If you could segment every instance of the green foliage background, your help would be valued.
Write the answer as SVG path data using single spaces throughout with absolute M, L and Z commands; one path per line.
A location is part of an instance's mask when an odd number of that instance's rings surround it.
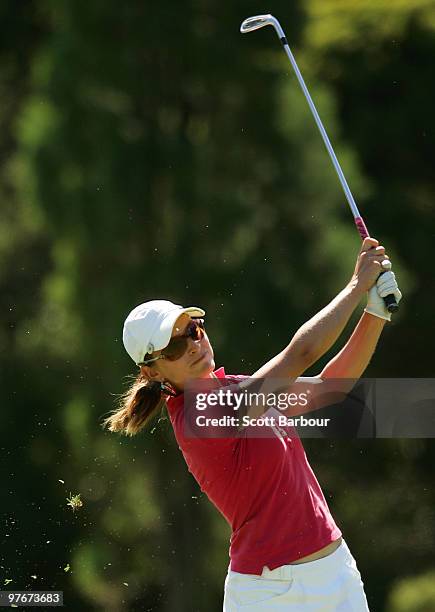
M 432 268 L 434 235 L 434 105 L 435 9 L 432 1 L 326 0 L 222 3 L 200 0 L 162 3 L 67 0 L 3 1 L 0 5 L 0 285 L 1 289 L 0 366 L 2 397 L 0 464 L 2 485 L 0 583 L 3 589 L 63 589 L 68 610 L 212 611 L 221 609 L 229 530 L 187 472 L 168 423 L 129 441 L 102 431 L 99 424 L 134 369 L 120 342 L 122 322 L 132 306 L 156 296 L 205 307 L 217 360 L 229 372 L 250 373 L 283 347 L 300 324 L 326 304 L 349 279 L 359 244 L 345 201 L 308 109 L 274 33 L 267 29 L 245 38 L 238 33 L 239 23 L 249 15 L 271 11 L 280 19 L 372 235 L 388 247 L 405 296 L 401 310 L 385 333 L 366 375 L 382 377 L 433 377 L 432 337 L 435 296 Z M 362 572 L 371 610 L 392 612 L 434 611 L 434 445 L 432 440 L 306 441 L 307 453 Z M 74 513 L 65 502 L 70 493 L 79 494 L 85 505 Z

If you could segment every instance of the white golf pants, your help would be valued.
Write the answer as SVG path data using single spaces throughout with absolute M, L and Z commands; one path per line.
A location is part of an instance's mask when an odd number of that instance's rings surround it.
M 284 565 L 273 570 L 264 567 L 262 575 L 243 574 L 229 570 L 225 582 L 223 612 L 365 612 L 369 611 L 362 580 L 354 559 L 346 543 L 343 539 L 340 546 L 330 555 L 314 561 L 293 565 Z

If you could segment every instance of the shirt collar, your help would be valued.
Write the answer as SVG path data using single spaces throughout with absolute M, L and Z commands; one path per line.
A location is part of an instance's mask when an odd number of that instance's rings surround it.
M 217 378 L 225 378 L 225 371 L 223 366 L 213 372 Z

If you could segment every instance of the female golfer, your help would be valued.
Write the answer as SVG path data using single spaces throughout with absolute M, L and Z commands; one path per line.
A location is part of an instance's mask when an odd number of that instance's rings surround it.
M 182 307 L 165 300 L 154 300 L 140 305 L 130 313 L 124 324 L 123 339 L 126 350 L 140 369 L 137 380 L 122 398 L 121 405 L 103 422 L 111 431 L 134 435 L 148 423 L 166 403 L 177 441 L 190 471 L 209 498 L 231 525 L 230 562 L 226 579 L 223 608 L 225 612 L 297 611 L 302 612 L 362 612 L 368 610 L 360 573 L 339 529 L 335 523 L 316 478 L 308 462 L 301 442 L 293 428 L 276 429 L 276 435 L 264 438 L 242 435 L 211 439 L 193 439 L 185 437 L 183 431 L 184 390 L 188 380 L 208 378 L 239 381 L 243 376 L 226 376 L 223 368 L 215 369 L 214 354 L 203 325 L 204 311 L 198 307 Z M 368 292 L 367 306 L 347 344 L 325 367 L 317 379 L 340 378 L 359 379 L 368 364 L 385 323 L 391 316 L 385 308 L 382 297 L 393 292 L 398 302 L 402 298 L 392 271 L 379 275 L 388 256 L 376 240 L 367 237 L 363 244 L 350 282 L 332 301 L 299 329 L 285 348 L 252 375 L 257 379 L 296 379 L 334 344 L 363 296 Z

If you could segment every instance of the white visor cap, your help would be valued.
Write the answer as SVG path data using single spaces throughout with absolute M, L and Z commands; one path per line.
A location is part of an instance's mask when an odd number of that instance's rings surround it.
M 123 343 L 127 352 L 137 365 L 143 361 L 146 355 L 166 347 L 169 343 L 175 322 L 181 314 L 185 313 L 193 317 L 201 317 L 205 316 L 205 311 L 198 307 L 183 307 L 166 300 L 152 300 L 139 305 L 132 310 L 125 321 L 123 329 Z

